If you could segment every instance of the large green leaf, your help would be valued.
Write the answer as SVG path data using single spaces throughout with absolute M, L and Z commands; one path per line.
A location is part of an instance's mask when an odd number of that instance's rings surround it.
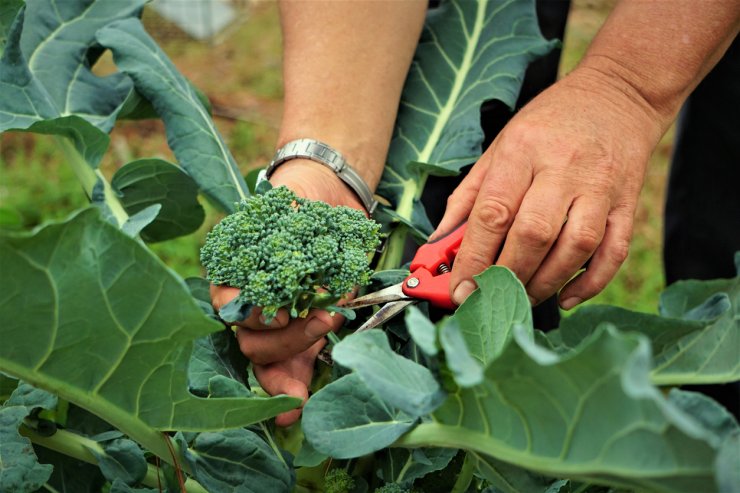
M 4 276 L 4 288 L 0 294 L 0 339 L 14 343 L 0 345 L 0 371 L 22 378 L 32 384 L 55 393 L 105 419 L 135 439 L 152 429 L 209 430 L 236 427 L 262 420 L 295 407 L 300 401 L 289 397 L 208 399 L 197 398 L 187 392 L 187 368 L 194 339 L 222 330 L 222 326 L 206 317 L 195 303 L 183 281 L 140 244 L 101 219 L 97 210 L 88 208 L 66 222 L 50 224 L 29 234 L 0 235 L 0 269 Z
M 18 433 L 18 429 L 25 417 L 29 414 L 29 410 L 24 406 L 1 406 L 0 411 L 0 491 L 6 492 L 21 492 L 34 491 L 42 486 L 52 474 L 52 466 L 45 464 L 40 464 L 29 439 L 22 436 Z
M 226 211 L 233 212 L 235 203 L 249 195 L 248 188 L 221 136 L 195 91 L 164 53 L 146 32 L 138 19 L 126 19 L 106 26 L 98 32 L 98 41 L 112 50 L 117 66 L 134 80 L 137 91 L 151 102 L 157 112 L 164 121 L 169 145 L 175 154 L 179 163 L 198 184 L 203 193 Z
M 594 334 L 573 353 L 561 356 L 535 345 L 525 334 L 516 333 L 516 338 L 486 370 L 486 380 L 482 385 L 459 391 L 434 413 L 435 423 L 421 424 L 397 443 L 406 446 L 448 446 L 468 449 L 483 461 L 489 456 L 547 475 L 659 492 L 716 492 L 714 463 L 721 441 L 714 432 L 667 400 L 649 381 L 651 361 L 649 342 L 641 335 L 621 333 L 610 327 Z
M 423 211 L 418 201 L 427 174 L 443 175 L 456 174 L 461 167 L 472 163 L 480 156 L 483 133 L 480 126 L 480 105 L 487 100 L 498 99 L 512 107 L 516 101 L 527 65 L 534 59 L 548 52 L 553 45 L 540 35 L 533 0 L 446 0 L 437 8 L 430 11 L 405 84 L 385 172 L 380 187 L 380 193 L 390 199 L 398 214 L 423 228 Z
M 740 343 L 740 277 L 730 280 L 678 282 L 666 290 L 661 299 L 663 316 L 634 312 L 617 307 L 603 306 L 584 307 L 570 317 L 563 320 L 560 330 L 563 342 L 568 346 L 573 347 L 590 334 L 602 323 L 607 322 L 616 325 L 620 330 L 639 332 L 649 337 L 652 344 L 654 359 L 652 378 L 655 384 L 670 385 L 731 382 L 740 379 L 740 359 L 737 354 Z
M 25 13 L 18 16 L 10 32 L 0 65 L 0 130 L 26 130 L 69 137 L 91 165 L 96 166 L 108 144 L 107 132 L 112 128 L 117 113 L 132 88 L 131 80 L 121 73 L 99 78 L 91 72 L 92 53 L 99 53 L 94 49 L 96 31 L 113 20 L 138 15 L 145 0 L 122 2 L 115 0 L 81 1 L 46 0 L 28 0 L 25 5 Z
M 380 452 L 378 459 L 380 464 L 378 476 L 387 483 L 397 483 L 409 487 L 416 480 L 423 477 L 432 472 L 446 468 L 458 451 L 454 449 L 442 448 L 421 448 L 417 449 L 389 448 Z
M 387 447 L 414 425 L 416 418 L 389 406 L 364 384 L 358 374 L 352 373 L 341 378 L 324 387 L 310 398 L 304 408 L 302 426 L 306 438 L 315 450 L 336 458 L 347 458 L 358 457 Z
M 528 334 L 532 335 L 532 318 L 531 305 L 521 283 L 511 271 L 503 267 L 493 266 L 474 278 L 478 287 L 455 312 L 454 316 L 472 356 L 484 367 L 488 366 L 500 353 L 511 338 L 515 327 L 520 326 L 526 329 Z
M 292 467 L 257 434 L 246 429 L 236 429 L 217 432 L 200 433 L 185 452 L 185 457 L 197 481 L 205 487 L 209 493 L 229 493 L 233 492 L 248 493 L 287 493 L 291 491 L 295 480 Z
M 335 362 L 356 372 L 360 379 L 385 402 L 389 405 L 417 417 L 428 414 L 442 402 L 444 394 L 431 372 L 425 367 L 395 353 L 391 348 L 384 332 L 374 329 L 348 336 L 333 348 L 332 357 Z
M 166 161 L 159 159 L 141 159 L 129 163 L 117 170 L 111 181 L 112 188 L 120 194 L 120 200 L 126 211 L 131 216 L 154 204 L 160 204 L 161 208 L 154 221 L 143 229 L 141 236 L 145 241 L 154 242 L 167 240 L 194 232 L 203 223 L 205 212 L 197 199 L 198 187 L 191 177 L 180 168 Z
M 10 28 L 18 12 L 24 3 L 23 0 L 0 0 L 0 55 L 4 50 L 4 49 Z

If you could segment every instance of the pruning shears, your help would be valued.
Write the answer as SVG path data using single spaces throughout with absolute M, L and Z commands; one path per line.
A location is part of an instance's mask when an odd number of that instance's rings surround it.
M 411 305 L 425 300 L 438 308 L 453 310 L 458 306 L 451 300 L 449 289 L 450 272 L 468 223 L 464 222 L 447 235 L 432 242 L 423 245 L 419 248 L 410 265 L 410 274 L 402 282 L 344 303 L 344 307 L 354 309 L 374 305 L 385 304 L 355 332 L 359 332 L 379 326 Z

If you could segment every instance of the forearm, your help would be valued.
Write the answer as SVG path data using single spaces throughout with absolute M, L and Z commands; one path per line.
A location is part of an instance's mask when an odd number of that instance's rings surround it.
M 278 146 L 297 138 L 313 138 L 326 142 L 341 152 L 372 188 L 376 187 L 383 170 L 403 84 L 420 34 L 427 2 L 416 0 L 386 1 L 316 1 L 282 0 L 280 5 L 284 44 L 284 112 Z
M 658 124 L 662 133 L 673 120 L 688 95 L 719 60 L 737 34 L 740 23 L 740 2 L 736 0 L 670 0 L 622 0 L 616 7 L 594 40 L 577 70 L 582 74 L 590 72 L 596 77 L 610 78 L 620 91 L 646 109 Z

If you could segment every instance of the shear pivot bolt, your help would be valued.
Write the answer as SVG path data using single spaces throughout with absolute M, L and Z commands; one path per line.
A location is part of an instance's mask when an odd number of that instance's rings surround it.
M 413 278 L 409 278 L 406 282 L 407 287 L 412 288 L 414 288 L 418 286 L 420 282 L 418 278 L 412 277 Z

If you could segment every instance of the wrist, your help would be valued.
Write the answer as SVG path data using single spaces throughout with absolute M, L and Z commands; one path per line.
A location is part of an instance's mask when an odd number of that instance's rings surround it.
M 670 125 L 675 115 L 673 111 L 669 111 L 664 107 L 658 105 L 647 96 L 645 89 L 635 82 L 625 69 L 612 60 L 595 56 L 585 58 L 578 67 L 561 82 L 567 84 L 586 93 L 584 97 L 597 98 L 604 106 L 604 110 L 610 110 L 617 114 L 622 114 L 641 135 L 657 143 Z
M 291 189 L 299 196 L 313 200 L 321 200 L 333 206 L 343 205 L 355 208 L 367 213 L 363 205 L 352 189 L 337 176 L 330 168 L 309 159 L 296 158 L 279 165 L 272 174 L 269 180 L 273 186 L 285 186 Z

